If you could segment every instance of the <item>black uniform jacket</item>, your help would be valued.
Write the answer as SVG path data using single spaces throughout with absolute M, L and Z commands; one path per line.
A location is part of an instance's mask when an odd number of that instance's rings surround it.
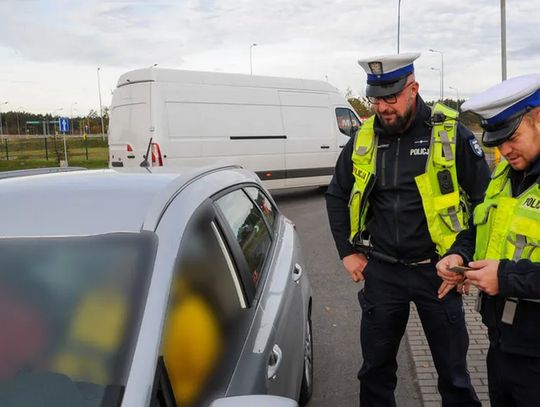
M 499 264 L 498 275 L 499 295 L 492 296 L 482 293 L 482 305 L 481 310 L 483 322 L 488 328 L 490 340 L 494 345 L 499 346 L 502 351 L 528 356 L 540 357 L 540 303 L 524 301 L 519 301 L 516 309 L 516 313 L 512 325 L 504 323 L 501 320 L 506 297 L 540 299 L 540 263 L 534 263 L 528 260 L 511 261 L 507 259 L 502 259 Z M 523 171 L 510 170 L 511 183 L 513 196 L 518 196 L 535 183 L 540 183 L 540 157 L 532 164 L 526 176 Z M 473 258 L 475 244 L 476 230 L 474 227 L 460 233 L 448 254 L 455 253 L 462 255 L 466 263 Z
M 370 209 L 367 220 L 367 229 L 371 236 L 371 242 L 375 250 L 407 262 L 412 262 L 435 257 L 435 246 L 430 237 L 420 195 L 415 182 L 414 177 L 425 172 L 431 138 L 432 127 L 430 122 L 431 110 L 418 95 L 417 97 L 416 115 L 412 124 L 404 133 L 396 136 L 387 135 L 381 127 L 377 117 L 375 121 L 375 131 L 378 136 L 378 140 L 375 184 L 369 196 Z M 350 227 L 348 203 L 354 182 L 352 171 L 352 155 L 354 139 L 350 139 L 344 148 L 336 164 L 335 173 L 326 193 L 327 209 L 332 233 L 341 259 L 355 252 L 349 241 Z M 457 132 L 456 151 L 458 182 L 467 194 L 471 204 L 475 205 L 482 201 L 490 177 L 489 169 L 478 143 L 471 132 L 459 123 Z

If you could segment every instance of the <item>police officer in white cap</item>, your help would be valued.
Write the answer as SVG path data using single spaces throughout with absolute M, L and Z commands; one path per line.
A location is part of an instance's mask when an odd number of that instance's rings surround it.
M 459 231 L 467 227 L 466 208 L 481 202 L 489 177 L 489 170 L 482 150 L 471 132 L 458 122 L 457 112 L 439 103 L 430 108 L 418 94 L 419 85 L 415 78 L 413 61 L 420 56 L 418 52 L 361 59 L 359 63 L 367 74 L 366 94 L 375 115 L 365 121 L 356 136 L 347 143 L 337 162 L 333 179 L 328 188 L 326 196 L 330 225 L 340 258 L 353 281 L 366 281 L 358 296 L 362 310 L 361 333 L 363 364 L 358 375 L 360 382 L 360 406 L 395 406 L 396 355 L 408 321 L 410 301 L 415 303 L 429 343 L 438 376 L 438 387 L 444 406 L 480 406 L 467 370 L 466 359 L 468 340 L 461 295 L 454 290 L 442 300 L 437 298 L 437 289 L 443 280 L 437 276 L 435 265 L 441 255 L 449 249 Z
M 479 114 L 484 131 L 483 144 L 492 147 L 497 147 L 506 160 L 501 162 L 496 169 L 487 190 L 484 202 L 476 207 L 474 214 L 474 227 L 459 234 L 456 241 L 445 257 L 437 265 L 438 273 L 445 281 L 439 290 L 441 298 L 457 284 L 461 287 L 466 277 L 464 288 L 471 283 L 480 289 L 478 308 L 488 329 L 490 344 L 487 360 L 490 400 L 492 407 L 531 407 L 540 405 L 540 74 L 531 74 L 507 80 L 468 100 L 461 108 Z M 465 265 L 471 267 L 472 271 L 465 271 L 464 276 L 456 275 L 449 268 Z

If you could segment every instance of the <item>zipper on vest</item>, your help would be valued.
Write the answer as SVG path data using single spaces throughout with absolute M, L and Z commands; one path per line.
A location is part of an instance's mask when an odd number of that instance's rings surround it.
M 393 184 L 396 189 L 396 199 L 394 203 L 394 209 L 395 229 L 396 247 L 399 247 L 399 215 L 398 210 L 400 198 L 398 185 L 398 165 L 399 161 L 400 143 L 400 136 L 397 139 L 397 146 L 395 155 L 394 172 L 394 182 Z

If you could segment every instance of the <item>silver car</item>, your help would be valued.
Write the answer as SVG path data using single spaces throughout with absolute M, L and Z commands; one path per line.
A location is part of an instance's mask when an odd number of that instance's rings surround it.
M 111 170 L 45 171 L 25 171 L 0 174 L 0 405 L 9 407 L 44 406 L 130 406 L 288 406 L 305 405 L 311 396 L 313 380 L 311 318 L 312 295 L 294 225 L 279 210 L 254 173 L 232 166 L 219 168 L 191 169 L 155 173 L 143 168 L 128 173 Z

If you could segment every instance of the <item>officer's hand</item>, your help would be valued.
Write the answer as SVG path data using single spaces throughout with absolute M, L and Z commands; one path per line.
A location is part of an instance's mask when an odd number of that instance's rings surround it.
M 498 276 L 497 270 L 498 272 L 499 260 L 481 260 L 469 263 L 469 266 L 475 270 L 466 271 L 465 274 L 472 284 L 478 287 L 478 289 L 485 292 L 489 295 L 495 295 L 499 293 Z
M 462 274 L 451 271 L 450 272 L 450 268 L 456 266 L 463 266 L 464 262 L 463 258 L 457 254 L 451 254 L 441 259 L 436 265 L 437 273 L 443 280 L 451 284 L 456 285 L 462 282 L 465 278 Z
M 465 280 L 461 283 L 459 283 L 456 287 L 457 292 L 462 294 L 463 295 L 468 295 L 470 291 L 471 282 L 466 277 Z
M 351 277 L 354 282 L 359 282 L 364 280 L 363 272 L 366 266 L 368 261 L 365 255 L 360 253 L 355 253 L 345 257 L 342 259 L 344 267 Z

